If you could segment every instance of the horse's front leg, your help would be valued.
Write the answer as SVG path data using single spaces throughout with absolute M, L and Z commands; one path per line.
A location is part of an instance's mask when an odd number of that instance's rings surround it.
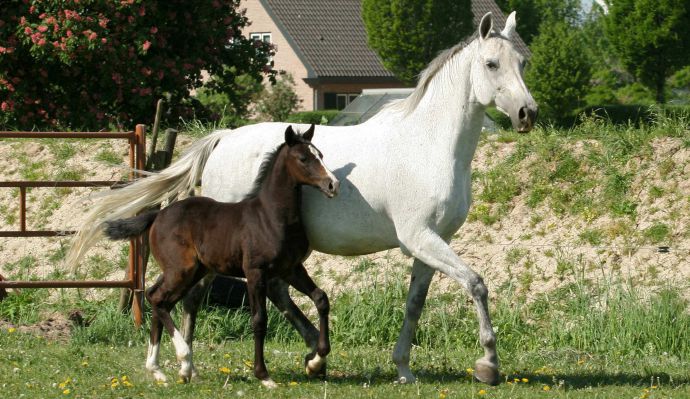
M 417 380 L 412 373 L 409 366 L 411 345 L 415 335 L 416 328 L 424 306 L 428 291 L 429 286 L 435 271 L 417 259 L 414 260 L 411 276 L 410 285 L 407 297 L 405 318 L 401 330 L 399 337 L 393 352 L 393 360 L 398 370 L 398 381 L 401 383 L 413 383 Z
M 484 356 L 476 361 L 474 376 L 479 381 L 494 385 L 499 383 L 498 358 L 496 347 L 496 336 L 493 329 L 488 308 L 488 291 L 481 277 L 459 258 L 450 247 L 440 236 L 429 228 L 415 234 L 401 235 L 407 239 L 401 241 L 402 245 L 417 259 L 435 270 L 439 271 L 452 278 L 462 285 L 473 299 L 476 307 L 480 327 L 479 338 L 484 351 Z
M 277 384 L 270 378 L 264 360 L 264 342 L 267 329 L 266 290 L 266 276 L 263 270 L 256 268 L 257 269 L 245 270 L 245 276 L 247 280 L 247 286 L 251 312 L 252 314 L 252 327 L 254 335 L 255 350 L 254 367 L 254 374 L 256 378 L 260 379 L 262 384 L 268 388 L 276 388 Z
M 305 361 L 306 374 L 310 376 L 319 375 L 325 376 L 326 370 L 326 357 L 330 352 L 330 343 L 329 336 L 328 317 L 330 309 L 328 298 L 324 291 L 317 287 L 301 263 L 293 267 L 290 275 L 286 276 L 286 281 L 300 292 L 310 297 L 316 306 L 319 317 L 319 337 L 315 352 L 308 355 Z

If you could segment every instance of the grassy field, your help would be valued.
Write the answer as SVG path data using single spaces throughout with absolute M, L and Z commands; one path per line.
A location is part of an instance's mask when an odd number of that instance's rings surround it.
M 302 366 L 305 349 L 300 339 L 278 312 L 271 308 L 266 355 L 269 371 L 280 387 L 272 392 L 261 387 L 251 374 L 252 336 L 247 312 L 208 307 L 199 318 L 194 358 L 201 376 L 190 384 L 176 384 L 177 366 L 169 337 L 164 334 L 161 363 L 172 383 L 159 386 L 144 370 L 148 329 L 135 330 L 129 317 L 116 311 L 117 293 L 109 291 L 93 300 L 79 290 L 23 290 L 0 303 L 0 397 L 48 398 L 221 397 L 334 398 L 690 398 L 690 314 L 687 300 L 689 283 L 669 272 L 669 256 L 684 264 L 683 250 L 690 250 L 690 194 L 685 184 L 685 171 L 690 169 L 690 157 L 682 157 L 690 147 L 688 119 L 660 119 L 650 126 L 614 126 L 593 118 L 570 130 L 540 128 L 528 136 L 505 132 L 481 138 L 480 149 L 493 162 L 474 173 L 476 200 L 464 229 L 481 232 L 470 247 L 490 246 L 497 241 L 515 241 L 514 245 L 487 261 L 510 271 L 509 278 L 492 286 L 491 312 L 497 335 L 504 383 L 493 388 L 472 381 L 470 368 L 481 354 L 474 305 L 458 287 L 432 291 L 421 319 L 412 353 L 412 367 L 420 381 L 411 385 L 393 384 L 397 372 L 390 358 L 403 318 L 409 263 L 394 268 L 397 272 L 388 276 L 376 272 L 377 262 L 364 258 L 345 276 L 320 275 L 318 264 L 313 271 L 317 279 L 331 278 L 344 288 L 331 295 L 331 340 L 333 344 L 326 381 L 306 379 Z M 39 327 L 24 331 L 58 312 L 64 319 L 75 308 L 87 319 L 87 326 L 73 326 L 70 334 L 47 340 Z M 57 268 L 65 254 L 62 248 L 43 257 L 27 257 L 1 265 L 8 278 L 32 278 L 32 266 L 47 262 Z M 89 260 L 87 277 L 99 278 L 120 267 L 122 262 L 93 257 Z M 644 261 L 645 273 L 633 273 L 624 262 L 642 248 L 652 249 L 653 257 Z M 564 251 L 567 245 L 584 246 L 603 261 L 599 263 Z M 45 169 L 27 158 L 23 169 L 28 178 Z M 520 217 L 528 220 L 516 235 L 504 231 Z M 103 150 L 97 157 L 103 162 L 117 162 L 117 154 Z M 58 159 L 69 158 L 71 150 L 54 142 Z M 555 237 L 555 232 L 576 225 L 571 236 Z M 547 248 L 533 243 L 535 236 L 555 243 Z M 671 255 L 656 253 L 657 246 L 670 246 Z M 46 214 L 55 205 L 45 204 Z
M 670 287 L 645 300 L 623 283 L 603 288 L 584 282 L 563 287 L 528 304 L 522 304 L 508 292 L 500 292 L 493 304 L 493 317 L 498 334 L 504 384 L 492 388 L 472 381 L 470 368 L 480 353 L 473 307 L 461 293 L 450 293 L 431 297 L 422 319 L 412 355 L 413 368 L 420 379 L 416 385 L 393 384 L 397 372 L 389 358 L 401 322 L 405 280 L 403 274 L 386 285 L 376 284 L 333 298 L 333 349 L 329 360 L 328 381 L 308 380 L 303 373 L 302 362 L 305 350 L 298 337 L 276 311 L 270 311 L 267 359 L 270 373 L 281 385 L 275 394 L 261 387 L 252 374 L 253 347 L 247 312 L 208 308 L 200 318 L 194 357 L 201 376 L 188 385 L 174 383 L 178 367 L 169 338 L 164 335 L 161 362 L 172 383 L 166 386 L 155 383 L 144 370 L 147 334 L 145 329 L 135 331 L 128 316 L 116 312 L 114 296 L 99 302 L 65 302 L 47 306 L 56 310 L 78 306 L 91 324 L 87 327 L 75 327 L 69 339 L 52 341 L 5 326 L 0 333 L 0 385 L 4 397 L 147 397 L 181 397 L 214 398 L 222 395 L 256 397 L 330 397 L 334 398 L 369 397 L 397 397 L 592 398 L 690 398 L 690 316 L 678 290 Z M 37 305 L 36 291 L 25 290 L 0 304 L 1 316 L 28 325 L 47 309 Z

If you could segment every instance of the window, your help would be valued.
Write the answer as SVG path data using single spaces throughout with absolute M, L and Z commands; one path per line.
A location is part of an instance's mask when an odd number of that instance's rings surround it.
M 264 32 L 262 33 L 250 33 L 250 39 L 255 40 L 262 41 L 268 43 L 272 43 L 272 36 L 270 32 Z
M 351 102 L 360 95 L 357 93 L 341 93 L 325 92 L 324 95 L 324 109 L 334 109 L 341 110 L 351 103 Z
M 253 41 L 262 41 L 265 43 L 272 43 L 272 34 L 269 32 L 261 32 L 259 33 L 250 33 L 249 37 Z M 267 64 L 268 65 L 272 65 L 273 63 L 273 57 L 269 57 Z

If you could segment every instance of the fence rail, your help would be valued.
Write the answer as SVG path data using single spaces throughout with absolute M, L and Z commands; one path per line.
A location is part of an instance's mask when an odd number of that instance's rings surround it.
M 133 295 L 132 308 L 134 322 L 137 327 L 142 325 L 144 278 L 144 261 L 145 245 L 142 237 L 130 240 L 130 245 L 128 279 L 117 281 L 91 280 L 53 280 L 31 281 L 16 281 L 0 280 L 0 291 L 4 288 L 127 288 L 131 290 Z M 70 139 L 126 139 L 129 144 L 129 163 L 132 170 L 130 174 L 130 181 L 136 177 L 134 170 L 144 170 L 146 164 L 145 145 L 145 130 L 144 125 L 137 125 L 133 131 L 125 132 L 12 132 L 0 131 L 0 138 L 37 139 L 57 138 Z M 49 237 L 69 235 L 74 231 L 58 230 L 26 230 L 26 188 L 88 187 L 112 187 L 122 185 L 123 181 L 0 181 L 0 188 L 20 188 L 20 223 L 19 230 L 13 231 L 0 231 L 0 237 Z

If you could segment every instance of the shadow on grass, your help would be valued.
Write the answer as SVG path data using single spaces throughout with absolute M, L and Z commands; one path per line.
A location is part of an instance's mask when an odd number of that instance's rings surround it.
M 530 385 L 554 385 L 562 381 L 568 389 L 582 389 L 590 387 L 637 387 L 642 388 L 649 387 L 651 382 L 672 386 L 680 386 L 690 384 L 690 373 L 684 374 L 675 374 L 643 372 L 639 373 L 611 373 L 592 371 L 590 372 L 558 373 L 548 374 L 524 373 L 503 375 L 501 385 L 516 378 L 527 378 Z M 391 384 L 397 377 L 396 373 L 385 372 L 375 369 L 368 373 L 344 373 L 339 371 L 329 372 L 326 380 L 330 384 L 360 386 L 365 383 L 372 387 Z M 417 375 L 419 381 L 424 384 L 433 383 L 450 383 L 454 382 L 472 384 L 472 379 L 466 371 L 419 371 Z M 304 382 L 320 380 L 297 373 L 276 372 L 271 374 L 275 380 Z M 475 381 L 474 384 L 482 384 Z

